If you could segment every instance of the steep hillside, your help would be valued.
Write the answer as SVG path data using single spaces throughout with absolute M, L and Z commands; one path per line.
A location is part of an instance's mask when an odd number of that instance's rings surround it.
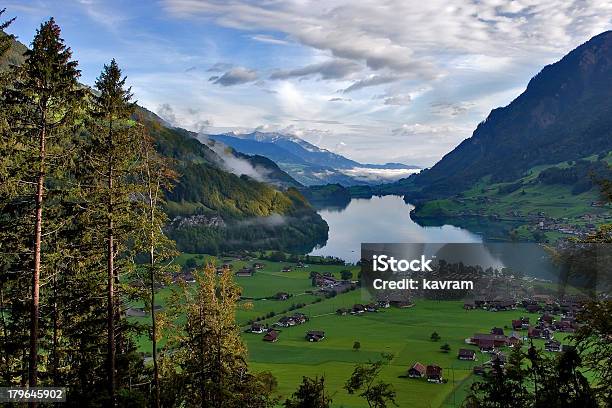
M 215 253 L 221 251 L 243 249 L 275 249 L 310 248 L 327 240 L 328 226 L 298 191 L 293 188 L 301 185 L 265 157 L 252 157 L 232 151 L 220 150 L 202 143 L 196 138 L 196 134 L 180 128 L 169 127 L 155 114 L 138 106 L 133 117 L 145 126 L 155 141 L 156 147 L 161 154 L 174 160 L 180 178 L 174 189 L 167 193 L 167 211 L 172 221 L 168 227 L 169 234 L 183 251 Z M 25 45 L 13 40 L 10 50 L 0 61 L 0 71 L 5 70 L 11 65 L 20 65 L 24 60 Z
M 528 169 L 538 165 L 558 163 L 569 160 L 574 160 L 594 154 L 606 153 L 612 149 L 612 32 L 608 31 L 597 36 L 572 51 L 560 61 L 546 67 L 530 81 L 525 91 L 506 107 L 493 110 L 484 122 L 479 125 L 471 137 L 465 140 L 430 169 L 397 184 L 408 190 L 420 190 L 425 196 L 436 197 L 447 196 L 467 189 L 487 175 L 491 182 L 511 181 L 523 176 Z

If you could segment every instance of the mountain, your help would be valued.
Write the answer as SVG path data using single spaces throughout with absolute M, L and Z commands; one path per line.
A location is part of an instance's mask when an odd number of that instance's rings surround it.
M 210 139 L 218 141 L 242 153 L 265 156 L 278 164 L 280 168 L 287 172 L 298 181 L 305 185 L 338 184 L 346 186 L 376 184 L 382 181 L 388 181 L 405 175 L 418 168 L 414 166 L 409 166 L 399 163 L 375 164 L 363 164 L 347 158 L 343 156 L 318 147 L 304 140 L 294 136 L 275 132 L 271 133 L 257 132 L 242 134 L 230 133 L 206 136 Z M 384 170 L 396 170 L 394 173 Z
M 464 141 L 432 167 L 406 179 L 371 189 L 376 194 L 405 194 L 405 199 L 417 205 L 412 215 L 420 220 L 444 217 L 483 216 L 498 220 L 528 221 L 527 226 L 515 233 L 529 238 L 544 235 L 546 240 L 556 234 L 575 234 L 592 232 L 597 225 L 612 222 L 610 207 L 601 196 L 601 182 L 612 178 L 612 31 L 607 31 L 582 44 L 557 62 L 543 68 L 529 83 L 525 91 L 506 107 L 494 109 L 484 121 L 478 125 L 472 136 Z
M 480 123 L 472 135 L 444 157 L 430 169 L 399 183 L 412 190 L 416 189 L 428 196 L 439 197 L 461 192 L 485 177 L 489 177 L 490 182 L 505 182 L 516 180 L 534 166 L 558 163 L 610 151 L 612 146 L 612 31 L 606 31 L 581 45 L 557 62 L 547 66 L 530 81 L 525 91 L 506 107 L 494 109 L 484 121 Z
M 328 226 L 296 188 L 302 186 L 267 158 L 242 154 L 214 142 L 203 144 L 197 138 L 197 134 L 177 127 L 171 127 L 155 114 L 138 105 L 133 115 L 135 120 L 143 124 L 154 140 L 156 149 L 160 154 L 173 160 L 179 178 L 174 188 L 166 193 L 167 202 L 166 209 L 171 221 L 167 228 L 169 236 L 175 240 L 181 251 L 215 254 L 220 251 L 236 251 L 242 249 L 310 249 L 318 244 L 324 243 L 327 238 Z M 28 48 L 13 39 L 9 52 L 0 61 L 0 71 L 5 70 L 11 65 L 18 65 L 24 62 L 23 52 Z

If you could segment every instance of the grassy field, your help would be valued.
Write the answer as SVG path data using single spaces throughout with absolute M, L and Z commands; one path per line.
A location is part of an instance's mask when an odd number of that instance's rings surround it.
M 459 361 L 456 356 L 460 347 L 477 348 L 465 345 L 465 339 L 477 332 L 488 333 L 491 328 L 509 326 L 512 320 L 527 314 L 522 310 L 494 313 L 481 310 L 464 311 L 462 301 L 417 301 L 414 307 L 406 309 L 388 308 L 375 313 L 341 316 L 334 312 L 339 308 L 369 301 L 368 295 L 358 289 L 329 299 L 305 293 L 313 289 L 309 277 L 310 271 L 331 272 L 338 276 L 345 267 L 312 265 L 289 272 L 279 272 L 286 263 L 261 261 L 267 265 L 252 277 L 235 278 L 244 290 L 243 295 L 257 299 L 244 301 L 242 305 L 249 307 L 238 312 L 237 321 L 244 326 L 248 320 L 274 311 L 277 315 L 264 321 L 272 325 L 287 310 L 293 303 L 308 303 L 297 311 L 307 314 L 311 321 L 299 326 L 280 329 L 279 341 L 272 343 L 263 342 L 261 334 L 243 333 L 249 352 L 250 367 L 255 371 L 271 371 L 278 380 L 278 392 L 284 398 L 290 395 L 301 381 L 302 376 L 324 376 L 327 388 L 332 396 L 334 407 L 363 407 L 366 403 L 357 396 L 350 395 L 342 388 L 356 363 L 379 359 L 382 353 L 391 353 L 395 357 L 384 369 L 380 378 L 393 384 L 397 392 L 397 402 L 400 407 L 459 407 L 473 379 L 471 368 L 488 360 L 489 355 L 477 352 L 478 362 Z M 423 380 L 400 378 L 417 361 L 426 364 L 435 363 L 443 368 L 443 376 L 449 381 L 444 384 L 433 384 Z M 317 343 L 307 342 L 304 338 L 306 330 L 324 330 L 327 338 Z M 286 301 L 269 300 L 270 296 L 280 291 L 291 293 L 293 297 Z M 141 337 L 139 345 L 143 353 L 150 350 L 149 340 Z M 184 262 L 192 256 L 203 262 L 209 258 L 186 254 L 179 261 Z M 159 295 L 162 305 L 171 288 L 164 288 Z M 440 352 L 440 346 L 447 342 L 452 350 L 448 353 Z M 435 330 L 441 337 L 440 341 L 432 342 L 429 337 Z M 241 267 L 245 262 L 231 261 L 235 269 Z M 360 351 L 353 351 L 354 341 L 360 341 Z M 534 322 L 539 315 L 529 315 Z M 139 318 L 139 322 L 146 323 L 147 318 Z

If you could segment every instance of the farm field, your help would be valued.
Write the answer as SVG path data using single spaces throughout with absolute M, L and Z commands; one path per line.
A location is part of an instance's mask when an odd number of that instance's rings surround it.
M 329 298 L 305 293 L 313 289 L 309 276 L 311 271 L 330 272 L 339 277 L 340 271 L 348 267 L 312 265 L 301 269 L 294 268 L 291 272 L 279 272 L 287 262 L 277 263 L 263 260 L 265 267 L 250 277 L 235 277 L 244 290 L 243 296 L 256 299 L 242 301 L 244 307 L 237 314 L 237 321 L 244 328 L 248 327 L 247 322 L 272 312 L 275 316 L 259 321 L 271 326 L 283 315 L 290 315 L 295 312 L 289 309 L 293 304 L 306 303 L 304 307 L 294 310 L 309 315 L 310 320 L 302 325 L 279 329 L 279 339 L 274 344 L 262 341 L 263 335 L 245 332 L 243 337 L 249 352 L 250 368 L 255 371 L 269 371 L 278 379 L 278 392 L 284 399 L 294 391 L 304 376 L 324 376 L 334 407 L 356 408 L 363 407 L 365 402 L 357 396 L 348 394 L 342 387 L 350 375 L 356 363 L 379 359 L 382 353 L 391 353 L 395 358 L 382 370 L 381 379 L 392 384 L 397 392 L 397 405 L 419 408 L 460 406 L 473 379 L 472 368 L 489 360 L 489 354 L 477 352 L 477 361 L 458 361 L 457 350 L 462 347 L 478 350 L 475 346 L 465 345 L 465 339 L 476 333 L 488 333 L 492 327 L 504 327 L 520 316 L 529 316 L 534 322 L 539 314 L 529 314 L 522 310 L 503 312 L 490 312 L 482 310 L 464 311 L 462 301 L 440 301 L 418 300 L 413 307 L 404 309 L 394 308 L 381 309 L 377 312 L 342 316 L 335 313 L 338 308 L 351 306 L 356 303 L 368 303 L 368 294 L 359 289 Z M 436 364 L 443 368 L 443 377 L 449 381 L 443 384 L 429 383 L 423 379 L 400 378 L 416 361 L 426 364 Z M 307 330 L 321 330 L 325 332 L 325 340 L 312 343 L 304 339 Z M 286 292 L 294 295 L 285 301 L 273 300 L 268 297 L 278 292 Z M 139 344 L 143 352 L 151 351 L 148 339 L 141 338 Z M 164 288 L 159 297 L 162 305 L 171 288 Z M 440 352 L 440 346 L 447 343 L 452 347 L 449 353 Z M 434 343 L 429 338 L 435 330 L 442 339 Z M 233 261 L 235 271 L 247 262 Z M 361 342 L 358 352 L 352 349 L 355 341 Z M 543 348 L 543 341 L 539 340 L 535 342 Z M 358 269 L 352 266 L 354 278 Z M 147 318 L 138 318 L 139 322 L 146 322 Z

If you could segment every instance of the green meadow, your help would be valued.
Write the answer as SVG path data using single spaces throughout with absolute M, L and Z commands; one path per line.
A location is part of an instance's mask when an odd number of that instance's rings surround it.
M 392 353 L 394 357 L 390 364 L 384 368 L 380 379 L 395 385 L 398 406 L 419 408 L 460 406 L 473 380 L 472 367 L 488 361 L 489 354 L 477 352 L 477 362 L 458 361 L 457 350 L 463 347 L 478 350 L 475 346 L 465 345 L 465 339 L 478 332 L 488 333 L 492 327 L 509 327 L 512 319 L 527 315 L 535 322 L 539 314 L 530 315 L 522 310 L 503 312 L 490 312 L 482 310 L 465 311 L 461 301 L 417 301 L 413 307 L 404 309 L 392 308 L 382 309 L 374 313 L 340 316 L 335 313 L 336 309 L 370 301 L 368 295 L 359 289 L 329 298 L 307 293 L 313 290 L 309 277 L 310 271 L 331 272 L 338 277 L 345 267 L 312 265 L 302 269 L 295 268 L 290 272 L 281 272 L 282 267 L 290 264 L 264 261 L 265 267 L 252 277 L 236 277 L 237 281 L 243 289 L 243 296 L 256 299 L 243 301 L 236 320 L 245 329 L 249 320 L 274 312 L 275 316 L 261 321 L 271 325 L 283 315 L 299 311 L 309 316 L 310 320 L 305 324 L 288 328 L 279 328 L 279 340 L 274 343 L 263 342 L 263 334 L 244 333 L 243 338 L 248 348 L 251 369 L 255 371 L 270 371 L 278 379 L 278 393 L 284 399 L 294 391 L 304 376 L 324 376 L 327 388 L 333 399 L 333 407 L 364 407 L 365 401 L 342 390 L 356 363 L 379 359 L 382 353 Z M 416 361 L 426 364 L 437 364 L 443 368 L 443 377 L 449 381 L 443 384 L 433 384 L 424 380 L 401 378 Z M 325 330 L 325 339 L 317 343 L 307 342 L 304 337 L 307 330 Z M 268 298 L 278 292 L 286 292 L 294 295 L 285 302 Z M 146 338 L 141 338 L 139 344 L 143 352 L 150 351 L 150 344 Z M 163 304 L 171 288 L 164 288 L 159 297 Z M 247 263 L 242 261 L 231 261 L 235 271 Z M 435 330 L 441 337 L 441 341 L 433 342 L 429 338 Z M 447 342 L 452 350 L 448 353 L 442 352 L 439 347 Z M 290 306 L 299 303 L 307 303 L 304 307 L 291 311 Z M 359 341 L 361 346 L 357 352 L 353 350 L 354 341 Z M 196 255 L 183 255 L 181 262 Z M 352 266 L 353 273 L 356 278 L 358 270 Z M 147 318 L 135 319 L 146 324 Z M 536 341 L 542 347 L 544 341 Z

